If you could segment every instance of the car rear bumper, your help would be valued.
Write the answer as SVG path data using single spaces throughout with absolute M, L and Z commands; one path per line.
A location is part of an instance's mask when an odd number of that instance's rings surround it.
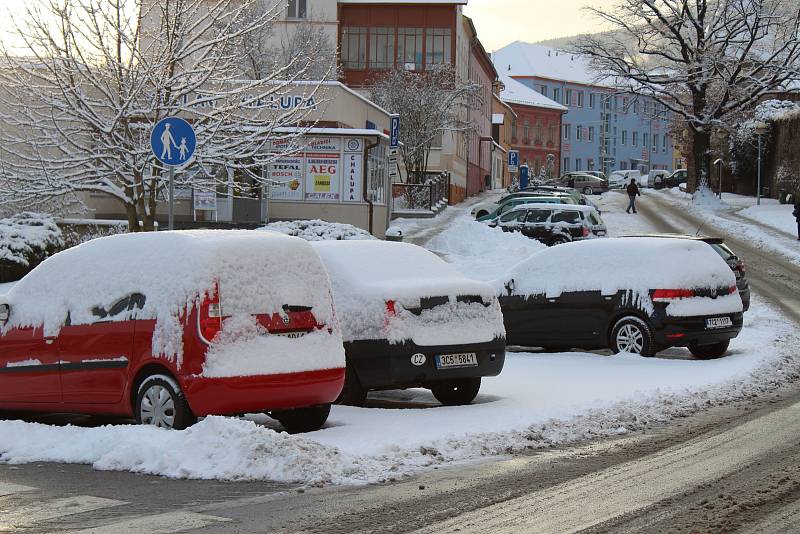
M 691 343 L 709 344 L 727 341 L 738 336 L 742 328 L 743 322 L 743 312 L 738 313 L 688 317 L 666 317 L 660 326 L 655 329 L 654 337 L 657 344 L 663 346 L 685 346 Z M 724 328 L 706 328 L 706 319 L 717 318 L 720 317 L 731 317 L 732 326 Z
M 331 369 L 282 374 L 239 377 L 211 378 L 195 377 L 185 380 L 182 386 L 188 402 L 194 414 L 198 416 L 217 415 L 232 415 L 246 413 L 257 413 L 271 410 L 296 408 L 331 403 L 337 398 L 343 387 L 345 374 L 344 368 Z
M 505 339 L 496 339 L 492 342 L 475 344 L 431 346 L 419 346 L 411 342 L 392 344 L 385 340 L 361 340 L 344 343 L 348 363 L 355 371 L 363 387 L 371 389 L 386 389 L 424 386 L 431 383 L 450 379 L 495 376 L 502 372 L 505 356 Z M 462 353 L 475 353 L 478 366 L 437 369 L 435 356 L 440 355 Z M 412 357 L 418 354 L 425 355 L 424 363 L 416 366 L 412 361 Z

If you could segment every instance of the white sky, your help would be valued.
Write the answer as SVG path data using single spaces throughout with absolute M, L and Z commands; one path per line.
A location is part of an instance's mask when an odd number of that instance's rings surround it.
M 602 8 L 611 6 L 615 0 L 469 0 L 464 13 L 472 17 L 480 38 L 488 52 L 492 52 L 516 40 L 520 40 L 529 42 L 590 32 L 598 31 L 597 21 L 581 10 L 587 6 Z M 9 33 L 12 29 L 11 16 L 22 17 L 25 12 L 24 6 L 28 0 L 0 0 L 0 38 L 6 46 L 18 46 L 18 41 Z

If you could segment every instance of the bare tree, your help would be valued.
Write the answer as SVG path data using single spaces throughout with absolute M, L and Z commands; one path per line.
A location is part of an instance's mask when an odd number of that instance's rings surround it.
M 16 25 L 16 32 L 26 44 L 21 58 L 18 50 L 2 50 L 6 60 L 0 71 L 0 190 L 6 191 L 0 201 L 28 207 L 47 201 L 97 193 L 113 197 L 124 206 L 131 231 L 154 229 L 156 202 L 166 183 L 149 147 L 149 134 L 156 123 L 167 116 L 180 115 L 192 123 L 197 134 L 197 158 L 193 168 L 178 177 L 189 184 L 193 176 L 204 175 L 204 180 L 191 182 L 192 187 L 214 189 L 220 181 L 227 182 L 227 176 L 190 171 L 223 166 L 245 172 L 261 168 L 276 156 L 271 143 L 278 140 L 282 150 L 292 150 L 303 131 L 285 127 L 305 122 L 312 106 L 303 104 L 312 99 L 320 84 L 303 83 L 298 97 L 298 83 L 310 67 L 309 54 L 302 55 L 257 76 L 243 76 L 242 52 L 237 45 L 273 25 L 280 13 L 276 10 L 265 11 L 259 17 L 246 17 L 254 0 L 37 0 L 28 2 L 27 18 Z M 280 105 L 291 92 L 294 106 Z
M 753 106 L 761 97 L 782 87 L 786 82 L 800 78 L 800 11 L 796 3 L 777 0 L 619 0 L 615 8 L 608 12 L 592 8 L 592 12 L 611 28 L 611 32 L 583 37 L 574 48 L 575 52 L 589 57 L 599 76 L 610 77 L 624 90 L 652 97 L 672 113 L 688 129 L 693 165 L 688 185 L 693 191 L 695 184 L 710 177 L 712 132 L 717 128 L 730 129 L 739 111 Z
M 401 69 L 390 71 L 375 81 L 371 88 L 372 100 L 390 112 L 399 114 L 401 119 L 400 138 L 402 142 L 400 151 L 408 176 L 408 183 L 422 183 L 426 177 L 431 149 L 436 139 L 447 133 L 462 133 L 475 131 L 475 124 L 463 118 L 469 114 L 459 113 L 466 106 L 475 109 L 481 106 L 480 85 L 459 80 L 451 66 L 443 65 L 420 72 L 408 71 Z

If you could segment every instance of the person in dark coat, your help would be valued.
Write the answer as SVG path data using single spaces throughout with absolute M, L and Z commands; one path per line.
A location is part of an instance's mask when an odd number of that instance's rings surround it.
M 796 199 L 794 206 L 793 214 L 797 222 L 798 230 L 798 240 L 800 240 L 800 199 Z
M 630 183 L 627 187 L 626 190 L 630 200 L 626 213 L 630 213 L 632 209 L 634 214 L 637 213 L 635 203 L 636 196 L 641 196 L 641 193 L 637 184 L 636 183 L 636 179 L 632 178 Z

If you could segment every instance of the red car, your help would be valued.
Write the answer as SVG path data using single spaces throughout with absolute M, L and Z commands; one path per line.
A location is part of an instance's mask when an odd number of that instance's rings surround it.
M 344 353 L 340 329 L 333 313 L 330 283 L 321 261 L 310 245 L 301 239 L 264 232 L 216 231 L 192 231 L 121 235 L 94 240 L 50 257 L 25 277 L 5 296 L 0 296 L 0 410 L 98 414 L 134 417 L 136 422 L 183 430 L 202 416 L 267 412 L 292 432 L 320 429 L 344 384 Z

